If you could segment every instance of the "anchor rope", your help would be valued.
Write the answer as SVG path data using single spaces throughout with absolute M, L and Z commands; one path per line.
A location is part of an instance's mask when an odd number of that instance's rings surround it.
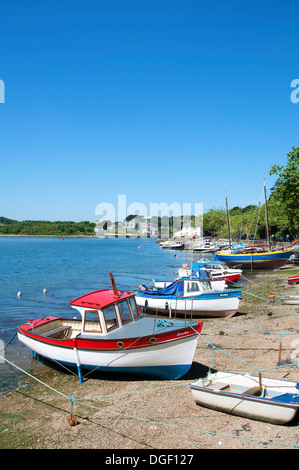
M 24 370 L 4 357 L 0 355 L 0 358 L 49 389 L 67 399 L 71 404 L 71 415 L 73 415 L 73 409 L 75 402 L 79 402 L 83 405 L 99 409 L 108 413 L 113 413 L 123 417 L 148 422 L 153 422 L 160 425 L 181 429 L 193 431 L 224 437 L 237 438 L 262 443 L 287 447 L 298 447 L 298 443 L 289 444 L 263 440 L 258 439 L 232 435 L 205 430 L 197 428 L 188 427 L 174 424 L 165 423 L 152 419 L 142 418 L 122 413 L 109 410 L 104 410 L 93 405 L 86 403 L 86 401 L 94 400 L 100 398 L 106 398 L 135 393 L 137 394 L 151 391 L 174 388 L 189 385 L 189 383 L 182 383 L 160 387 L 153 387 L 146 389 L 104 395 L 100 395 L 96 397 L 69 397 L 63 393 Z M 295 363 L 283 365 L 279 365 L 274 367 L 262 369 L 255 366 L 229 353 L 218 347 L 198 332 L 190 324 L 190 326 L 200 338 L 204 339 L 205 342 L 209 343 L 212 349 L 211 365 L 213 365 L 214 351 L 217 350 L 227 355 L 260 372 L 268 370 L 278 369 L 283 367 L 298 366 L 299 363 Z M 230 326 L 227 328 L 234 328 L 240 330 L 252 331 L 265 334 L 290 335 L 295 335 L 299 333 L 281 333 L 262 331 Z M 220 325 L 204 322 L 211 325 L 226 327 L 226 325 Z M 12 341 L 12 337 L 8 344 Z

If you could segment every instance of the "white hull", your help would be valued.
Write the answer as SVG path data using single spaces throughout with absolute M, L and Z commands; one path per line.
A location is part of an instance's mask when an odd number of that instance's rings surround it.
M 209 376 L 204 379 L 200 379 L 190 385 L 193 398 L 198 405 L 224 412 L 248 418 L 272 423 L 273 424 L 283 424 L 292 420 L 295 416 L 297 412 L 299 404 L 295 404 L 285 403 L 279 400 L 275 401 L 275 396 L 283 395 L 285 393 L 289 393 L 296 397 L 299 391 L 296 387 L 297 383 L 293 382 L 281 380 L 262 378 L 262 391 L 261 396 L 249 396 L 251 387 L 259 388 L 259 377 L 245 376 L 237 374 L 218 372 Z M 221 384 L 228 384 L 229 388 L 221 388 Z
M 177 340 L 133 349 L 121 349 L 116 351 L 112 351 L 68 348 L 45 343 L 18 333 L 19 340 L 32 351 L 40 355 L 60 363 L 77 366 L 79 364 L 84 368 L 93 368 L 97 367 L 100 369 L 119 369 L 128 370 L 141 368 L 145 370 L 148 368 L 170 367 L 175 364 L 178 368 L 192 362 L 196 347 L 198 336 L 183 337 Z
M 239 297 L 223 297 L 212 299 L 200 299 L 201 295 L 191 298 L 180 298 L 173 299 L 165 298 L 143 297 L 136 294 L 136 301 L 138 306 L 150 311 L 162 313 L 168 312 L 170 318 L 176 314 L 199 315 L 202 317 L 230 317 L 234 315 L 238 309 L 239 303 Z

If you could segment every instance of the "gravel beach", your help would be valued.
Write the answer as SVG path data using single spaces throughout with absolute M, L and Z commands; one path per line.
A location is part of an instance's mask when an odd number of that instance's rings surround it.
M 26 376 L 21 387 L 1 399 L 1 449 L 67 449 L 138 450 L 145 449 L 150 451 L 170 449 L 174 452 L 204 449 L 289 449 L 299 446 L 299 430 L 297 421 L 283 426 L 260 422 L 200 407 L 193 401 L 189 385 L 195 379 L 205 376 L 209 369 L 237 372 L 262 372 L 262 376 L 298 381 L 298 366 L 293 364 L 296 360 L 296 339 L 298 344 L 299 323 L 298 318 L 299 306 L 284 306 L 278 298 L 284 294 L 299 293 L 299 286 L 289 286 L 286 279 L 296 269 L 291 264 L 279 271 L 269 272 L 243 273 L 247 280 L 243 292 L 238 312 L 234 317 L 226 319 L 205 319 L 192 366 L 187 375 L 175 381 L 142 380 L 125 377 L 105 376 L 95 373 L 89 374 L 81 385 L 77 377 L 63 370 L 36 364 L 30 372 L 38 381 Z M 71 413 L 76 417 L 77 425 L 71 426 L 67 420 Z M 267 301 L 270 294 L 275 296 L 274 302 Z

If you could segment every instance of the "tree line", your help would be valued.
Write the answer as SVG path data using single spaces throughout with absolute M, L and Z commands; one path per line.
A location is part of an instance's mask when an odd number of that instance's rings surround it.
M 0 234 L 7 235 L 57 235 L 55 236 L 72 235 L 74 236 L 79 235 L 94 235 L 95 223 L 84 221 L 80 222 L 64 221 L 42 221 L 30 220 L 20 221 L 9 219 L 5 217 L 0 217 Z

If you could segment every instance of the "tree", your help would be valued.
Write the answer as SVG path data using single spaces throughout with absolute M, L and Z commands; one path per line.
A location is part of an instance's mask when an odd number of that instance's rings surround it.
M 278 178 L 272 188 L 270 197 L 278 202 L 285 213 L 289 223 L 289 230 L 299 231 L 299 206 L 298 202 L 299 190 L 299 147 L 292 147 L 292 151 L 287 154 L 287 162 L 285 166 L 273 165 L 269 173 L 271 175 L 278 175 Z

